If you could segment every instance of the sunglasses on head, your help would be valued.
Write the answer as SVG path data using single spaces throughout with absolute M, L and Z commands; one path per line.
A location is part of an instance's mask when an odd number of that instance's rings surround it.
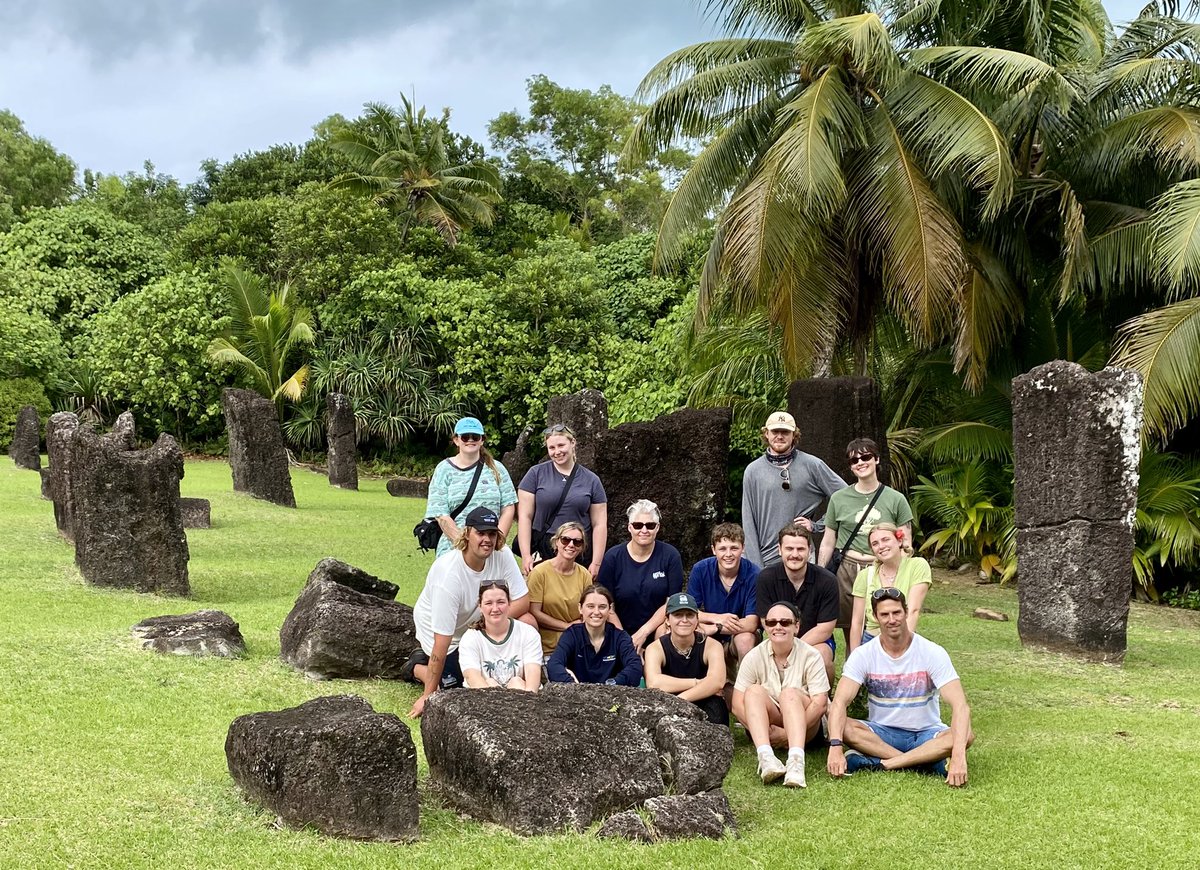
M 659 526 L 659 522 L 649 521 L 650 522 L 631 521 L 629 524 L 632 529 L 636 530 L 640 530 L 644 529 L 652 531 L 656 530 Z
M 573 431 L 566 424 L 555 424 L 546 428 L 543 432 L 543 437 L 549 437 L 556 434 L 561 434 L 574 437 Z
M 860 454 L 850 456 L 849 459 L 852 465 L 862 462 L 868 462 L 874 460 L 876 457 L 874 453 L 869 452 L 865 452 Z
M 465 433 L 460 435 L 459 436 L 460 440 L 470 443 L 482 441 L 484 436 L 476 433 Z
M 576 548 L 582 547 L 584 542 L 583 538 L 579 538 L 563 536 L 559 538 L 559 542 L 564 546 L 568 546 Z
M 785 468 L 780 471 L 780 475 L 782 482 L 782 488 L 785 492 L 790 490 L 790 473 L 789 469 Z
M 903 599 L 903 593 L 897 587 L 883 587 L 873 591 L 871 596 L 872 602 L 878 602 L 886 599 L 900 601 Z
M 495 589 L 509 593 L 509 586 L 503 582 L 495 581 L 490 581 L 480 585 L 479 591 L 481 595 L 485 592 Z
M 764 620 L 764 625 L 769 628 L 778 627 L 784 627 L 786 628 L 795 625 L 795 620 L 791 618 L 768 618 Z

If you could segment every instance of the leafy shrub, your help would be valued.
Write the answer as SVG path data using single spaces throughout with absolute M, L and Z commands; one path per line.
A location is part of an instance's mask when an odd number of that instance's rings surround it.
M 206 270 L 215 271 L 223 257 L 238 259 L 253 271 L 265 274 L 274 274 L 276 265 L 272 241 L 276 223 L 287 204 L 284 199 L 272 197 L 260 199 L 209 203 L 180 232 L 177 242 L 182 259 Z
M 67 354 L 57 329 L 45 314 L 31 312 L 12 300 L 0 298 L 0 377 L 32 377 L 44 385 L 53 388 L 64 375 L 67 365 Z
M 37 410 L 44 430 L 45 423 L 52 411 L 51 405 L 41 384 L 32 378 L 11 378 L 0 381 L 0 450 L 8 450 L 15 432 L 15 424 L 21 408 L 27 405 L 33 405 Z
M 87 361 L 94 369 L 102 391 L 116 406 L 130 406 L 136 415 L 160 431 L 167 431 L 187 440 L 200 440 L 218 435 L 221 428 L 220 390 L 229 380 L 206 359 L 207 346 L 226 326 L 229 318 L 215 314 L 223 310 L 218 289 L 210 280 L 193 273 L 165 277 L 119 300 L 111 309 L 93 319 L 87 338 Z

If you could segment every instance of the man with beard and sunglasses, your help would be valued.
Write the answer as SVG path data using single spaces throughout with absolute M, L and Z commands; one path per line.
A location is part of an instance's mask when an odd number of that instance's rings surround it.
M 783 526 L 795 523 L 818 535 L 824 532 L 817 513 L 823 502 L 847 484 L 823 460 L 799 450 L 800 431 L 793 416 L 783 411 L 771 413 L 761 431 L 766 451 L 747 466 L 743 478 L 742 523 L 746 538 L 745 557 L 762 568 L 780 561 L 776 535 Z
M 842 777 L 860 770 L 913 769 L 943 777 L 948 785 L 956 788 L 967 784 L 967 751 L 974 739 L 970 721 L 970 712 L 960 680 L 944 648 L 909 630 L 905 595 L 896 587 L 882 587 L 871 593 L 871 605 L 880 627 L 880 635 L 851 653 L 844 665 L 828 717 L 829 752 L 827 766 L 831 776 Z M 864 684 L 868 694 L 868 720 L 848 719 L 846 710 Z M 944 697 L 952 711 L 949 727 L 941 721 L 939 697 Z

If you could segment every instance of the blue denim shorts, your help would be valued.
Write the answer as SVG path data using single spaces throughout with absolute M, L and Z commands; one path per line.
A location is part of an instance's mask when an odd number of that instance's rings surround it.
M 866 721 L 865 724 L 879 737 L 889 745 L 902 752 L 907 752 L 936 737 L 948 729 L 944 724 L 939 727 L 913 731 L 881 725 L 871 721 Z

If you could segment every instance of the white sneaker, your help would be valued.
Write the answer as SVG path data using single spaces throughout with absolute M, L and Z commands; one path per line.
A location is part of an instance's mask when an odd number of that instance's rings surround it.
M 764 785 L 770 784 L 778 781 L 784 777 L 786 771 L 785 767 L 774 754 L 767 756 L 760 756 L 759 760 L 758 771 Z
M 803 756 L 799 757 L 789 757 L 785 768 L 786 772 L 784 783 L 785 787 L 796 788 L 806 788 L 805 761 Z

